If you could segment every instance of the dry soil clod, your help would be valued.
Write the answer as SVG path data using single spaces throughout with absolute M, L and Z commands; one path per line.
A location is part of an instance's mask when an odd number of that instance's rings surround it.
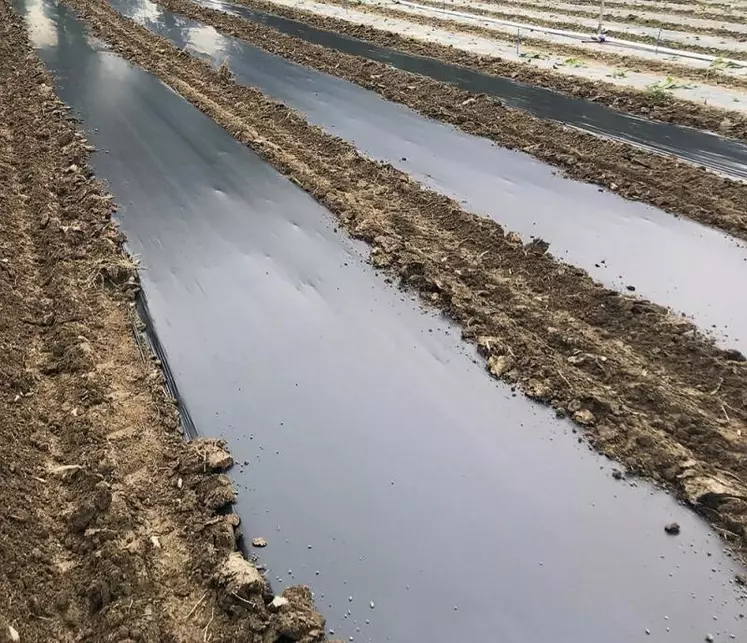
M 681 529 L 680 525 L 676 522 L 673 522 L 665 525 L 664 530 L 667 534 L 672 535 L 677 535 L 680 533 Z

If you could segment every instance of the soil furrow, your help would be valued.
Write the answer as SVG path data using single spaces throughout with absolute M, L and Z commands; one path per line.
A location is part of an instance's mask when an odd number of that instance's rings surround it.
M 736 21 L 740 19 L 745 12 L 744 8 L 738 8 L 732 5 L 715 3 L 700 4 L 682 3 L 671 2 L 665 5 L 654 3 L 647 5 L 633 2 L 607 1 L 604 6 L 609 9 L 615 9 L 644 14 L 648 12 L 663 12 L 701 18 Z M 599 4 L 596 0 L 573 0 L 573 4 L 588 6 L 591 12 L 598 16 Z M 483 0 L 491 4 L 511 5 L 515 3 L 510 0 L 506 3 L 502 0 Z M 536 6 L 542 5 L 541 0 Z M 529 2 L 520 4 L 533 4 Z
M 308 24 L 318 28 L 343 34 L 406 53 L 429 57 L 477 70 L 491 75 L 508 77 L 524 83 L 536 85 L 576 97 L 595 101 L 621 111 L 656 120 L 710 130 L 747 142 L 747 118 L 742 114 L 680 99 L 662 92 L 644 92 L 577 77 L 571 77 L 536 68 L 531 65 L 476 54 L 448 46 L 420 41 L 394 33 L 277 4 L 264 0 L 234 0 L 237 4 Z M 633 69 L 647 69 L 654 72 L 702 81 L 713 84 L 747 88 L 747 79 L 729 77 L 715 70 L 700 70 L 664 62 L 646 61 L 628 56 L 613 54 L 595 54 L 594 58 Z M 570 47 L 566 50 L 552 49 L 556 53 L 584 58 L 590 55 L 589 50 Z M 546 48 L 547 42 L 532 43 L 524 39 L 523 43 Z
M 524 246 L 493 222 L 462 211 L 455 202 L 424 189 L 394 168 L 365 159 L 346 143 L 328 135 L 254 89 L 234 84 L 226 67 L 216 70 L 115 12 L 104 0 L 66 0 L 113 49 L 156 75 L 327 206 L 351 234 L 372 244 L 371 263 L 391 274 L 462 325 L 464 337 L 478 344 L 492 374 L 516 385 L 530 397 L 553 406 L 559 414 L 570 414 L 597 448 L 622 460 L 629 468 L 663 482 L 702 511 L 740 548 L 744 545 L 747 505 L 744 428 L 747 423 L 745 375 L 746 364 L 741 355 L 717 349 L 688 324 L 660 307 L 611 292 L 592 282 L 584 272 L 558 262 L 546 253 L 541 241 Z
M 693 29 L 691 25 L 673 22 L 657 17 L 657 10 L 648 10 L 634 7 L 628 4 L 610 3 L 606 1 L 605 6 L 606 10 L 621 9 L 616 13 L 604 13 L 603 22 L 624 22 L 634 25 L 660 27 L 674 31 L 688 31 Z M 579 17 L 598 19 L 599 15 L 599 2 L 588 3 L 586 8 L 557 7 L 541 2 L 514 0 L 509 1 L 481 0 L 487 4 L 494 4 L 498 7 L 515 7 Z M 695 13 L 691 10 L 662 9 L 661 13 L 676 15 L 680 15 L 684 18 L 693 18 L 735 23 L 743 17 L 732 13 L 723 13 L 707 11 Z M 726 27 L 715 31 L 722 31 L 725 36 L 738 38 L 744 35 L 740 32 Z M 574 0 L 574 4 L 584 4 L 578 2 Z M 716 33 L 707 31 L 703 33 Z
M 159 4 L 174 12 L 216 27 L 219 31 L 245 40 L 265 50 L 329 74 L 341 77 L 418 111 L 425 116 L 453 124 L 468 133 L 488 138 L 505 147 L 524 151 L 539 159 L 562 169 L 570 177 L 604 186 L 627 198 L 646 202 L 678 216 L 686 216 L 747 240 L 747 185 L 740 182 L 727 181 L 709 172 L 675 160 L 637 149 L 630 145 L 607 140 L 534 117 L 520 110 L 505 108 L 499 101 L 469 93 L 431 79 L 395 69 L 387 65 L 331 50 L 279 32 L 271 28 L 216 10 L 204 8 L 188 0 L 159 0 Z
M 587 17 L 596 20 L 599 14 L 580 16 L 571 12 L 555 9 L 551 7 L 535 7 L 531 5 L 527 7 L 537 11 L 545 10 L 567 16 L 568 20 L 547 19 L 503 11 L 498 8 L 490 10 L 475 6 L 456 3 L 448 5 L 448 9 L 465 13 L 511 21 L 519 21 L 536 25 L 581 32 L 590 32 L 589 28 L 571 20 L 575 17 Z M 637 17 L 630 20 L 609 15 L 605 17 L 604 22 L 611 23 L 627 22 L 641 26 L 660 27 L 665 30 L 664 37 L 659 42 L 660 46 L 678 49 L 696 50 L 698 45 L 687 45 L 679 41 L 667 39 L 667 32 L 671 32 L 710 35 L 737 40 L 744 38 L 745 34 L 724 28 L 710 27 L 702 27 L 678 24 Z M 631 41 L 655 44 L 656 40 L 649 36 L 615 30 L 607 27 L 606 32 L 609 36 Z M 436 0 L 417 0 L 417 4 L 437 8 L 443 8 L 443 3 Z M 728 56 L 734 58 L 737 52 L 733 52 Z
M 229 480 L 217 473 L 231 464 L 230 456 L 213 442 L 182 442 L 176 408 L 166 392 L 161 371 L 140 342 L 133 305 L 138 286 L 135 267 L 122 250 L 122 238 L 111 219 L 112 201 L 86 164 L 90 149 L 52 90 L 52 81 L 30 48 L 25 29 L 4 0 L 0 1 L 0 386 L 0 484 L 3 490 L 3 511 L 0 516 L 0 639 L 34 642 L 169 641 L 202 642 L 213 639 L 263 642 L 279 640 L 287 629 L 265 605 L 262 582 L 251 593 L 237 599 L 213 582 L 213 575 L 236 552 L 235 519 L 215 514 L 234 497 Z M 297 588 L 292 617 L 301 609 L 310 614 L 310 593 Z M 306 640 L 323 640 L 321 617 L 314 615 L 315 630 Z M 235 563 L 252 569 L 248 562 Z
M 377 15 L 416 22 L 420 24 L 441 28 L 445 28 L 454 33 L 471 33 L 495 40 L 515 43 L 515 33 L 451 19 L 447 14 L 440 16 L 419 14 L 405 7 L 398 7 L 393 4 L 388 6 L 360 3 L 355 5 L 355 10 Z M 608 52 L 602 53 L 585 48 L 572 45 L 565 45 L 537 38 L 522 36 L 522 42 L 534 48 L 557 54 L 595 58 L 601 60 L 619 61 L 624 54 Z M 689 44 L 686 49 L 697 53 L 741 60 L 747 60 L 747 52 L 734 51 L 726 48 L 709 47 Z M 644 35 L 630 34 L 623 35 L 610 31 L 608 35 L 646 44 L 656 45 L 656 38 Z M 535 21 L 537 25 L 576 30 L 578 26 L 571 23 L 562 23 L 546 21 Z M 682 43 L 663 39 L 658 43 L 663 47 L 669 47 L 675 49 L 683 49 Z M 660 63 L 630 56 L 637 61 L 636 66 L 642 69 L 650 63 L 656 65 Z M 325 4 L 345 6 L 345 0 L 321 0 Z M 510 14 L 503 14 L 510 19 L 516 18 Z M 693 69 L 682 65 L 676 65 L 684 69 Z

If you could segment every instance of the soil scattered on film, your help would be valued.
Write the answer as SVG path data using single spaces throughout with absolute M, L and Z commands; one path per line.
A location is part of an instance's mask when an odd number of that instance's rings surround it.
M 534 399 L 552 406 L 559 416 L 570 415 L 595 447 L 625 464 L 628 470 L 660 481 L 708 518 L 725 539 L 744 552 L 747 539 L 747 362 L 741 354 L 717 348 L 688 323 L 657 305 L 613 292 L 594 283 L 585 272 L 555 260 L 540 239 L 525 245 L 494 222 L 463 211 L 456 202 L 425 189 L 403 173 L 359 155 L 352 146 L 313 127 L 295 113 L 249 87 L 240 86 L 208 64 L 190 56 L 115 11 L 103 0 L 66 0 L 115 51 L 153 73 L 327 206 L 350 234 L 371 244 L 371 263 L 418 293 L 427 304 L 438 307 L 462 326 L 464 338 L 477 344 L 489 371 Z
M 629 144 L 602 139 L 558 123 L 537 118 L 521 110 L 506 108 L 500 101 L 481 94 L 473 94 L 429 78 L 395 69 L 387 65 L 332 50 L 277 31 L 271 28 L 216 10 L 201 7 L 188 0 L 157 0 L 158 4 L 174 12 L 212 26 L 223 33 L 243 39 L 269 52 L 355 83 L 376 92 L 385 98 L 406 105 L 427 117 L 447 122 L 468 133 L 487 138 L 506 148 L 520 150 L 561 169 L 569 177 L 603 186 L 628 199 L 645 202 L 677 216 L 685 216 L 747 240 L 747 184 L 723 178 L 687 163 L 641 150 Z
M 183 443 L 176 408 L 165 390 L 163 376 L 139 338 L 133 304 L 138 288 L 136 270 L 122 250 L 122 239 L 111 219 L 112 201 L 86 165 L 90 149 L 53 92 L 51 80 L 29 47 L 26 31 L 5 0 L 0 0 L 0 377 L 0 483 L 3 504 L 0 525 L 0 639 L 26 642 L 153 642 L 253 641 L 257 643 L 323 640 L 324 621 L 313 609 L 310 592 L 303 587 L 284 590 L 288 603 L 273 608 L 269 588 L 257 570 L 237 553 L 238 519 L 222 511 L 235 497 L 228 478 L 220 473 L 232 464 L 222 444 L 206 440 Z
M 654 120 L 704 129 L 747 142 L 747 117 L 743 114 L 677 98 L 664 92 L 647 92 L 539 69 L 531 65 L 473 53 L 449 46 L 427 42 L 344 20 L 319 15 L 309 11 L 281 5 L 268 0 L 232 0 L 237 4 L 308 24 L 324 30 L 343 34 L 403 52 L 437 59 L 492 75 L 507 77 L 523 83 L 544 87 L 575 97 L 594 101 L 624 112 Z M 557 55 L 584 58 L 595 58 L 619 68 L 645 70 L 670 76 L 698 81 L 708 84 L 747 88 L 747 79 L 732 77 L 710 69 L 698 69 L 662 61 L 654 61 L 608 52 L 599 52 L 567 45 L 553 45 L 552 52 Z M 360 5 L 355 10 L 371 12 L 457 31 L 466 31 L 490 38 L 502 40 L 503 34 L 480 27 L 396 12 L 390 15 L 393 9 Z M 523 43 L 534 50 L 545 51 L 548 43 L 540 39 L 522 38 Z M 342 5 L 345 0 L 324 0 L 328 4 Z

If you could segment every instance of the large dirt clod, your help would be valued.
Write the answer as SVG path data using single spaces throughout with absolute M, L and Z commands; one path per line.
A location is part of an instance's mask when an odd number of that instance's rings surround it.
M 214 575 L 213 579 L 216 585 L 223 589 L 228 594 L 244 599 L 248 599 L 253 596 L 260 595 L 266 591 L 267 585 L 263 576 L 251 562 L 245 559 L 240 552 L 232 552 L 220 566 Z
M 294 586 L 283 591 L 281 597 L 287 600 L 287 604 L 279 606 L 275 627 L 280 635 L 294 641 L 302 643 L 313 643 L 324 639 L 325 619 L 315 610 L 312 595 L 310 589 L 304 586 Z
M 220 439 L 202 438 L 191 440 L 179 462 L 179 470 L 183 473 L 220 472 L 227 470 L 233 466 L 234 461 L 227 449 L 225 441 Z
M 199 483 L 198 488 L 198 497 L 205 508 L 212 511 L 220 510 L 236 501 L 236 494 L 230 479 L 222 473 L 217 475 L 212 475 Z

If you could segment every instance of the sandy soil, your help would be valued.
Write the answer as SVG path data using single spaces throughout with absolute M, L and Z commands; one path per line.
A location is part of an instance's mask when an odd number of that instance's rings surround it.
M 659 45 L 678 49 L 696 51 L 701 48 L 720 48 L 734 53 L 747 51 L 747 43 L 743 42 L 747 26 L 736 24 L 730 27 L 721 21 L 697 21 L 691 20 L 690 24 L 652 20 L 633 14 L 634 20 L 630 21 L 624 16 L 607 15 L 601 24 L 609 36 L 631 41 L 649 43 L 659 41 Z M 447 0 L 443 3 L 436 0 L 418 0 L 417 4 L 490 17 L 506 20 L 579 32 L 585 34 L 597 33 L 599 11 L 586 15 L 560 13 L 549 7 L 513 6 L 506 7 L 475 0 Z
M 717 28 L 731 34 L 747 33 L 747 26 L 742 22 L 747 14 L 744 8 L 738 7 L 730 11 L 722 11 L 715 9 L 702 8 L 696 13 L 682 5 L 677 5 L 677 9 L 663 5 L 652 7 L 637 7 L 632 4 L 626 6 L 606 1 L 603 22 L 621 21 L 629 25 L 642 25 L 660 27 L 664 29 L 681 30 L 683 26 L 707 29 Z M 585 4 L 570 2 L 549 3 L 545 0 L 510 0 L 474 2 L 466 0 L 468 4 L 481 5 L 489 8 L 532 9 L 555 14 L 599 19 L 599 3 Z M 464 0 L 451 0 L 459 4 Z
M 152 72 L 327 206 L 349 233 L 371 244 L 371 262 L 406 287 L 417 290 L 428 305 L 438 307 L 463 327 L 463 338 L 477 344 L 490 373 L 507 381 L 533 399 L 552 405 L 559 416 L 570 415 L 595 447 L 625 463 L 629 469 L 663 483 L 705 515 L 736 548 L 744 548 L 747 535 L 747 464 L 745 460 L 747 417 L 747 362 L 741 354 L 717 349 L 686 322 L 654 304 L 623 296 L 595 284 L 584 272 L 554 260 L 540 239 L 525 245 L 494 222 L 463 211 L 456 202 L 424 189 L 399 171 L 361 156 L 350 145 L 326 134 L 252 88 L 235 84 L 224 69 L 215 69 L 113 11 L 104 0 L 65 0 L 119 53 Z
M 451 47 L 483 57 L 488 56 L 501 62 L 537 68 L 549 75 L 563 77 L 567 84 L 593 81 L 605 90 L 619 88 L 646 94 L 653 93 L 743 114 L 747 112 L 747 101 L 744 90 L 747 85 L 747 68 L 732 68 L 725 64 L 713 65 L 707 62 L 658 55 L 654 53 L 579 42 L 563 37 L 524 31 L 521 35 L 521 44 L 517 52 L 515 28 L 490 25 L 478 19 L 458 19 L 437 12 L 436 8 L 423 10 L 377 0 L 363 0 L 347 3 L 343 0 L 271 0 L 277 11 L 293 9 L 389 32 L 425 43 Z
M 523 10 L 527 15 L 525 20 L 520 14 L 522 10 L 510 11 L 482 3 L 464 4 L 460 2 L 448 3 L 431 0 L 410 3 L 406 0 L 341 0 L 272 0 L 278 4 L 324 13 L 327 6 L 341 6 L 351 13 L 358 12 L 383 15 L 390 19 L 405 20 L 432 27 L 448 27 L 455 32 L 478 34 L 496 41 L 509 42 L 515 46 L 517 27 L 490 20 L 518 22 L 530 26 L 520 32 L 522 42 L 548 54 L 555 52 L 571 52 L 589 60 L 619 61 L 621 56 L 626 56 L 653 70 L 662 63 L 671 65 L 671 70 L 680 70 L 684 75 L 692 70 L 705 69 L 724 78 L 745 78 L 745 65 L 714 65 L 707 61 L 662 54 L 638 48 L 624 48 L 611 42 L 603 46 L 586 39 L 596 31 L 597 21 L 588 19 L 552 19 L 541 11 Z M 729 39 L 667 31 L 659 37 L 657 28 L 641 27 L 635 34 L 624 24 L 617 24 L 624 33 L 607 30 L 610 36 L 634 42 L 660 46 L 741 60 L 745 57 L 744 44 L 732 34 Z M 531 30 L 531 26 L 550 27 L 576 33 L 577 37 Z M 466 14 L 454 16 L 454 12 Z
M 605 0 L 605 7 L 623 9 L 634 11 L 646 11 L 659 10 L 676 11 L 682 13 L 698 14 L 705 11 L 737 12 L 747 8 L 747 0 L 731 0 L 727 2 L 720 0 Z M 598 0 L 573 0 L 574 4 L 600 7 Z M 499 2 L 503 0 L 494 0 Z
M 428 28 L 425 37 L 419 24 L 344 9 L 340 0 L 338 4 L 314 4 L 314 11 L 296 8 L 296 0 L 235 0 L 241 4 L 305 22 L 321 28 L 343 33 L 402 51 L 436 58 L 472 68 L 486 73 L 514 78 L 520 81 L 545 87 L 571 95 L 596 101 L 627 112 L 653 119 L 707 129 L 747 141 L 747 102 L 738 98 L 746 94 L 742 88 L 724 89 L 723 105 L 733 106 L 742 111 L 728 110 L 700 101 L 686 100 L 678 96 L 686 91 L 642 91 L 655 78 L 645 73 L 625 71 L 625 78 L 612 78 L 616 68 L 578 68 L 565 64 L 567 51 L 553 63 L 553 58 L 515 61 L 515 45 L 496 50 L 493 43 L 486 40 L 484 49 L 481 36 L 464 37 L 442 29 Z M 708 70 L 692 70 L 705 75 L 712 78 Z M 729 78 L 728 83 L 743 83 L 741 79 Z M 627 60 L 632 67 L 639 61 Z M 317 8 L 324 8 L 324 13 L 316 13 Z M 663 69 L 664 77 L 671 70 Z
M 469 133 L 488 138 L 505 147 L 522 150 L 545 162 L 555 165 L 574 178 L 604 186 L 627 198 L 643 201 L 666 210 L 678 216 L 683 215 L 724 230 L 747 241 L 747 184 L 722 179 L 709 172 L 675 160 L 639 150 L 627 144 L 599 139 L 595 136 L 534 117 L 520 110 L 504 108 L 498 101 L 464 92 L 446 84 L 312 44 L 261 25 L 216 10 L 203 8 L 188 0 L 159 0 L 159 4 L 172 11 L 213 26 L 225 33 L 242 38 L 266 50 L 327 73 L 342 77 L 374 91 L 386 98 L 405 104 L 428 117 L 448 122 Z
M 669 2 L 661 0 L 605 0 L 605 14 L 627 17 L 633 15 L 652 17 L 663 14 L 695 19 L 715 19 L 735 23 L 739 22 L 747 11 L 747 4 L 742 0 L 729 3 Z M 599 0 L 570 0 L 552 5 L 554 9 L 561 10 L 586 11 L 598 16 L 599 10 Z M 483 0 L 489 4 L 498 4 L 506 6 L 519 5 L 549 6 L 548 0 Z
M 747 0 L 731 0 L 727 2 L 720 0 L 608 0 L 604 6 L 623 8 L 631 10 L 669 10 L 697 14 L 704 11 L 716 11 L 733 12 L 747 9 Z M 579 4 L 598 5 L 597 0 L 574 0 Z
M 0 640 L 31 642 L 66 641 L 170 642 L 322 640 L 323 620 L 313 609 L 309 590 L 300 587 L 284 591 L 290 603 L 275 611 L 266 604 L 273 597 L 260 573 L 236 551 L 237 517 L 215 513 L 231 503 L 235 494 L 223 472 L 232 461 L 220 444 L 199 440 L 187 445 L 182 441 L 176 407 L 165 391 L 163 376 L 139 337 L 133 305 L 138 286 L 135 269 L 122 250 L 122 238 L 111 221 L 112 201 L 87 168 L 88 147 L 53 92 L 51 81 L 30 48 L 24 28 L 3 0 L 0 4 L 0 292 L 0 480 L 3 504 L 0 522 Z

